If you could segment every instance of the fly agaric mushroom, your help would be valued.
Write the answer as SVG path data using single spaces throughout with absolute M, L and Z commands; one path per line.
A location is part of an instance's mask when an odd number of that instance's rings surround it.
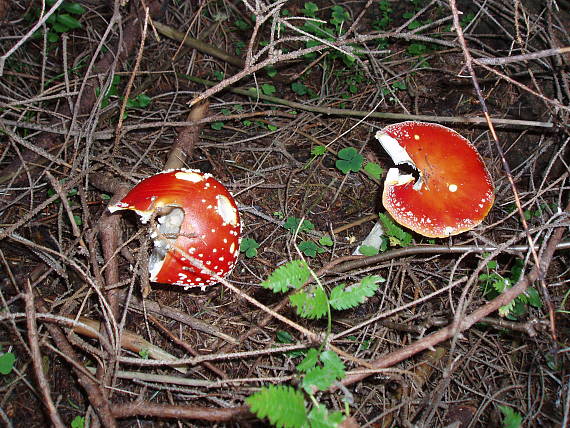
M 230 273 L 236 263 L 239 252 L 241 225 L 236 203 L 229 191 L 209 174 L 189 169 L 178 169 L 159 173 L 140 182 L 118 203 L 108 208 L 112 212 L 119 210 L 133 210 L 140 216 L 142 222 L 147 223 L 155 214 L 158 225 L 151 234 L 154 241 L 154 246 L 149 261 L 150 281 L 178 285 L 186 287 L 204 287 L 218 282 L 210 273 L 223 277 Z
M 383 205 L 394 219 L 400 224 L 424 236 L 441 238 L 461 233 L 471 229 L 480 224 L 493 205 L 494 199 L 494 188 L 489 174 L 479 154 L 470 142 L 452 129 L 436 124 L 409 121 L 390 125 L 377 132 L 376 137 L 397 166 L 388 170 L 383 191 Z M 419 180 L 412 174 L 401 172 L 398 166 L 407 164 L 419 172 Z

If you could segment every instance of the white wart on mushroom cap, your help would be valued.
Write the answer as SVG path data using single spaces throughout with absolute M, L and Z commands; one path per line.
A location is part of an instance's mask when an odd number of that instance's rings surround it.
M 470 230 L 481 223 L 493 205 L 494 199 L 494 189 L 491 178 L 478 152 L 469 141 L 453 130 L 438 124 L 417 122 L 403 122 L 388 126 L 377 132 L 376 137 L 397 166 L 389 170 L 386 177 L 383 194 L 383 205 L 394 219 L 400 224 L 422 235 L 429 237 L 446 237 Z M 401 172 L 398 166 L 406 164 L 414 167 L 420 175 L 418 180 L 411 174 Z
M 154 246 L 149 262 L 150 281 L 180 285 L 186 287 L 204 287 L 218 282 L 211 274 L 223 277 L 230 273 L 234 267 L 238 258 L 241 233 L 241 224 L 236 202 L 227 189 L 209 174 L 197 170 L 179 169 L 159 173 L 140 182 L 116 205 L 108 208 L 112 212 L 125 209 L 134 210 L 145 224 L 156 212 L 157 232 L 153 233 Z

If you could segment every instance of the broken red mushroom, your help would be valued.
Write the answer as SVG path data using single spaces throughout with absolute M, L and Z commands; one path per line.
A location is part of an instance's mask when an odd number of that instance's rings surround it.
M 461 233 L 471 229 L 481 223 L 493 205 L 494 199 L 494 189 L 491 178 L 480 156 L 473 145 L 469 141 L 453 130 L 439 124 L 416 122 L 404 122 L 388 126 L 377 132 L 376 137 L 397 166 L 388 170 L 383 193 L 383 205 L 394 219 L 400 224 L 424 236 L 441 238 Z M 418 171 L 419 180 L 412 174 L 400 171 L 398 166 L 407 165 Z
M 179 169 L 159 173 L 140 182 L 118 203 L 108 208 L 112 212 L 119 210 L 133 210 L 140 216 L 143 223 L 148 222 L 154 214 L 158 223 L 151 235 L 155 243 L 149 261 L 150 281 L 171 284 L 187 287 L 204 287 L 218 282 L 210 273 L 223 277 L 230 273 L 234 267 L 238 258 L 241 229 L 240 219 L 236 203 L 229 191 L 209 174 L 197 170 Z

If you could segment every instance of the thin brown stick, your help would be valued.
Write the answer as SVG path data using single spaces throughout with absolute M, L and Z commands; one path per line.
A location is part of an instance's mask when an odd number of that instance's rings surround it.
M 570 47 L 566 47 L 564 48 L 558 48 L 548 49 L 531 53 L 499 58 L 479 58 L 473 59 L 474 63 L 478 64 L 495 65 L 502 65 L 517 62 L 532 60 L 551 56 L 560 55 L 570 52 Z
M 136 416 L 158 417 L 176 419 L 185 419 L 198 420 L 212 422 L 226 422 L 240 420 L 248 417 L 252 417 L 248 407 L 244 406 L 240 407 L 223 409 L 224 408 L 215 408 L 192 406 L 185 406 L 161 404 L 145 401 L 143 402 L 133 402 L 125 404 L 115 404 L 112 408 L 113 415 L 118 418 L 124 418 Z
M 42 359 L 40 348 L 38 341 L 38 335 L 35 312 L 33 293 L 29 279 L 27 282 L 27 291 L 24 295 L 29 346 L 31 351 L 32 363 L 40 392 L 49 415 L 52 425 L 58 428 L 64 428 L 65 426 L 51 397 L 49 384 L 43 372 Z

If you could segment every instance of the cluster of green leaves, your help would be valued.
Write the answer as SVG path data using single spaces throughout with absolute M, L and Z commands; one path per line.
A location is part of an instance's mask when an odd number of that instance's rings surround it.
M 16 355 L 12 352 L 6 352 L 1 354 L 0 355 L 0 374 L 5 375 L 7 375 L 11 373 L 14 367 L 14 364 L 16 360 Z M 0 348 L 0 353 L 1 351 L 1 346 Z
M 64 1 L 52 15 L 50 15 L 46 21 L 47 42 L 54 43 L 60 39 L 60 34 L 68 32 L 75 29 L 82 28 L 82 24 L 78 19 L 86 12 L 85 8 L 78 3 Z M 33 7 L 30 14 L 26 15 L 26 19 L 30 21 L 39 19 L 42 12 L 41 7 Z M 45 0 L 46 7 L 52 7 L 56 2 L 56 0 Z M 33 36 L 33 38 L 41 38 L 43 35 L 43 30 L 38 30 Z
M 140 94 L 135 97 L 131 97 L 127 100 L 126 105 L 126 110 L 135 109 L 143 109 L 149 106 L 152 102 L 152 98 L 145 94 Z M 118 97 L 118 87 L 122 78 L 118 75 L 114 75 L 111 84 L 103 96 L 101 102 L 101 107 L 106 108 L 110 103 L 111 97 Z M 96 87 L 95 92 L 96 96 L 99 97 L 101 93 L 101 89 Z M 123 119 L 125 119 L 128 117 L 127 111 L 124 112 Z M 122 100 L 125 98 L 121 98 L 121 102 Z
M 364 245 L 360 246 L 359 251 L 362 255 L 369 256 L 373 256 L 385 251 L 390 247 L 398 247 L 396 246 L 405 247 L 411 245 L 412 241 L 412 233 L 407 232 L 398 225 L 386 214 L 380 212 L 379 217 L 384 233 L 382 241 L 379 248 L 368 245 Z
M 353 147 L 347 147 L 340 150 L 337 154 L 337 159 L 335 163 L 336 168 L 340 170 L 342 173 L 347 174 L 350 172 L 358 172 L 362 171 L 374 179 L 380 179 L 384 170 L 377 164 L 373 162 L 367 162 L 364 165 L 364 157 Z M 314 161 L 317 157 L 325 155 L 327 151 L 326 146 L 316 145 L 311 150 L 311 154 L 313 158 L 310 162 Z
M 524 261 L 521 259 L 516 259 L 511 268 L 508 276 L 504 276 L 498 273 L 498 262 L 493 260 L 487 263 L 487 271 L 479 276 L 480 286 L 484 296 L 490 300 L 496 297 L 517 283 L 520 279 L 523 273 Z M 538 291 L 532 287 L 528 287 L 526 291 L 518 296 L 508 304 L 499 308 L 499 315 L 511 320 L 516 320 L 528 311 L 528 305 L 538 308 L 542 307 L 542 302 Z
M 334 5 L 329 8 L 330 16 L 320 16 L 320 10 L 317 4 L 313 2 L 306 2 L 301 12 L 307 19 L 301 28 L 305 32 L 314 36 L 321 40 L 332 42 L 336 41 L 337 37 L 343 34 L 349 26 L 347 24 L 350 19 L 350 15 L 346 9 L 338 5 Z M 326 56 L 330 60 L 340 59 L 347 67 L 352 67 L 356 60 L 355 55 L 358 55 L 358 46 L 352 45 L 354 54 L 346 54 L 334 49 Z M 323 44 L 317 40 L 307 40 L 306 47 L 313 47 Z M 310 61 L 315 60 L 317 53 L 305 54 L 305 58 Z
M 340 284 L 333 288 L 328 296 L 321 284 L 317 281 L 303 288 L 311 275 L 311 271 L 305 261 L 299 260 L 294 260 L 276 269 L 266 280 L 261 283 L 262 287 L 271 290 L 275 293 L 281 293 L 293 290 L 296 291 L 289 296 L 290 303 L 296 310 L 297 315 L 304 318 L 313 319 L 320 319 L 329 313 L 330 308 L 337 310 L 346 310 L 357 306 L 363 303 L 377 291 L 380 283 L 385 281 L 381 276 L 370 276 L 363 278 L 361 282 L 348 286 Z
M 255 239 L 251 238 L 243 238 L 240 244 L 240 252 L 244 253 L 247 258 L 253 258 L 257 256 L 257 251 L 260 246 L 260 245 Z
M 261 419 L 267 418 L 276 427 L 337 427 L 344 419 L 343 412 L 331 411 L 324 405 L 319 403 L 315 395 L 319 391 L 325 391 L 345 377 L 345 365 L 336 353 L 330 350 L 311 349 L 307 351 L 294 351 L 288 355 L 292 358 L 304 357 L 296 367 L 299 380 L 297 388 L 285 385 L 263 387 L 260 391 L 247 398 L 246 402 L 250 406 L 250 410 Z M 319 281 L 304 287 L 312 273 L 306 262 L 302 260 L 294 260 L 275 270 L 261 285 L 275 293 L 294 291 L 289 297 L 291 305 L 296 309 L 296 313 L 303 318 L 318 319 L 328 315 L 330 327 L 330 309 L 343 310 L 353 308 L 363 303 L 377 291 L 379 284 L 385 280 L 378 276 L 370 276 L 363 278 L 361 282 L 348 286 L 340 283 L 327 294 Z M 286 331 L 277 332 L 277 341 L 281 343 L 293 343 L 293 337 Z M 298 220 L 291 220 L 290 228 L 311 227 Z
M 318 240 L 318 244 L 311 240 L 303 240 L 299 242 L 298 247 L 303 254 L 308 257 L 316 257 L 316 255 L 326 252 L 325 247 L 333 245 L 332 239 L 327 235 L 325 235 Z M 284 222 L 283 227 L 293 234 L 298 234 L 309 231 L 314 230 L 315 226 L 310 220 L 303 219 L 303 220 L 293 216 L 289 216 Z

